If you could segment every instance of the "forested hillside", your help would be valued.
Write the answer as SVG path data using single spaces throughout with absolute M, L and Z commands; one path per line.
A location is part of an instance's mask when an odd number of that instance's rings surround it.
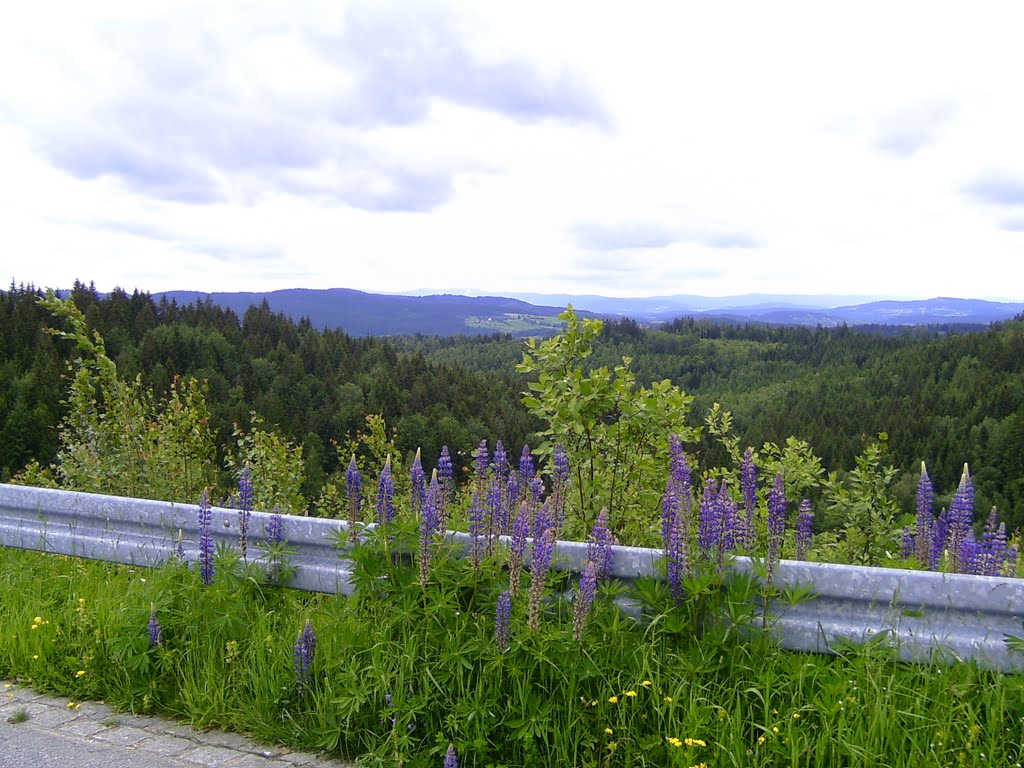
M 905 474 L 898 488 L 905 508 L 912 507 L 916 474 L 923 459 L 945 504 L 967 461 L 976 485 L 979 511 L 997 505 L 1011 528 L 1024 523 L 1024 321 L 1016 320 L 971 333 L 960 329 L 823 329 L 714 324 L 686 319 L 652 331 L 627 320 L 607 323 L 586 366 L 616 366 L 627 356 L 640 384 L 668 378 L 695 398 L 692 416 L 695 427 L 715 401 L 734 414 L 733 432 L 745 446 L 784 441 L 791 435 L 807 440 L 827 470 L 847 470 L 881 431 L 889 434 L 887 460 Z M 321 331 L 256 305 L 241 315 L 206 302 L 184 306 L 118 291 L 103 297 L 87 286 L 76 285 L 72 296 L 91 326 L 101 332 L 122 376 L 141 379 L 158 394 L 167 392 L 176 376 L 194 376 L 209 383 L 208 402 L 219 447 L 231 444 L 235 423 L 246 429 L 253 411 L 303 448 L 307 497 L 313 498 L 326 477 L 340 466 L 336 449 L 364 427 L 366 414 L 382 414 L 403 453 L 422 447 L 424 461 L 432 465 L 442 445 L 448 445 L 458 466 L 465 467 L 480 438 L 500 439 L 517 451 L 540 426 L 519 401 L 527 381 L 514 370 L 524 351 L 523 341 L 506 336 L 476 338 L 412 336 L 389 340 L 353 337 L 340 330 Z M 42 331 L 53 319 L 36 302 L 37 290 L 12 287 L 0 295 L 0 465 L 5 480 L 34 458 L 45 464 L 54 457 L 67 387 L 65 362 L 75 351 Z M 721 446 L 705 434 L 698 448 L 705 466 L 725 462 Z
M 139 376 L 158 396 L 167 393 L 176 377 L 192 376 L 208 383 L 207 399 L 218 447 L 232 443 L 235 423 L 247 431 L 253 412 L 303 448 L 307 496 L 314 498 L 325 477 L 339 466 L 335 445 L 343 445 L 366 425 L 367 414 L 382 414 L 400 450 L 410 452 L 422 447 L 424 460 L 434 463 L 443 444 L 449 446 L 457 465 L 470 462 L 470 452 L 483 435 L 502 435 L 519 446 L 536 426 L 517 398 L 524 384 L 510 369 L 499 373 L 469 371 L 456 364 L 428 362 L 423 355 L 401 353 L 386 339 L 352 337 L 340 330 L 319 331 L 305 322 L 296 323 L 262 305 L 252 307 L 241 316 L 207 302 L 180 306 L 173 302 L 156 303 L 146 294 L 115 291 L 105 297 L 79 283 L 71 294 L 91 327 L 101 333 L 122 377 Z M 61 402 L 67 395 L 66 361 L 76 353 L 72 346 L 43 332 L 56 321 L 37 302 L 38 290 L 13 287 L 0 295 L 0 472 L 5 480 L 34 458 L 45 464 L 53 460 L 57 447 L 57 426 L 65 412 Z
M 668 378 L 695 398 L 693 412 L 699 417 L 716 401 L 732 413 L 741 442 L 757 447 L 766 441 L 779 442 L 792 434 L 809 442 L 828 470 L 849 469 L 868 443 L 881 432 L 888 433 L 888 461 L 907 474 L 901 485 L 905 506 L 913 504 L 915 473 L 924 460 L 937 486 L 950 494 L 968 461 L 977 487 L 980 510 L 996 505 L 1016 527 L 1024 524 L 1024 323 L 1020 318 L 979 331 L 952 325 L 904 329 L 887 326 L 831 329 L 757 325 L 730 325 L 682 319 L 652 331 L 628 320 L 607 323 L 588 364 L 593 367 L 617 365 L 627 355 L 640 383 Z M 522 356 L 522 341 L 508 338 L 448 338 L 412 337 L 400 340 L 403 350 L 425 354 L 429 359 L 481 370 L 502 370 L 514 365 Z M 703 451 L 713 454 L 719 447 L 705 440 Z

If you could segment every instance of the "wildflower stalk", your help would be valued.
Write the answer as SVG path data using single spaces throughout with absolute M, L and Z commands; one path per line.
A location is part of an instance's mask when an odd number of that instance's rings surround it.
M 250 469 L 247 465 L 242 471 L 239 480 L 239 503 L 238 510 L 239 532 L 239 547 L 242 555 L 243 561 L 247 562 L 248 537 L 248 531 L 250 516 L 253 506 L 253 488 Z
M 208 586 L 212 585 L 214 574 L 214 548 L 211 529 L 212 515 L 208 491 L 204 488 L 200 500 L 198 518 L 200 539 L 199 544 L 199 553 L 200 575 L 203 585 Z
M 540 626 L 541 603 L 554 548 L 554 528 L 548 528 L 542 535 L 539 542 L 535 542 L 533 558 L 530 569 L 531 579 L 531 585 L 529 597 L 529 626 L 531 630 L 538 630 Z

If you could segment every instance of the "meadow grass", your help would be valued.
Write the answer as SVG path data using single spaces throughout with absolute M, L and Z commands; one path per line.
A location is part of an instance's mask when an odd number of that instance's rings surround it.
M 495 608 L 507 582 L 496 562 L 484 562 L 479 569 L 441 548 L 435 554 L 426 589 L 414 564 L 369 544 L 356 553 L 355 596 L 310 595 L 269 584 L 257 574 L 219 562 L 212 586 L 180 562 L 149 570 L 8 549 L 0 550 L 0 676 L 79 700 L 100 698 L 126 711 L 156 713 L 251 734 L 260 740 L 331 753 L 370 766 L 441 766 L 449 744 L 454 744 L 461 766 L 913 766 L 1020 765 L 1024 730 L 1024 679 L 980 669 L 974 663 L 911 666 L 897 661 L 892 650 L 878 644 L 832 657 L 780 651 L 758 633 L 713 620 L 747 587 L 741 583 L 707 594 L 701 607 L 674 606 L 663 583 L 647 582 L 627 590 L 644 608 L 638 621 L 615 607 L 627 587 L 613 582 L 601 584 L 580 641 L 574 635 L 567 575 L 548 576 L 540 627 L 528 627 L 527 587 L 512 600 L 508 647 L 502 652 L 495 640 Z M 304 686 L 296 679 L 305 622 L 315 631 L 315 648 L 302 646 L 309 669 Z

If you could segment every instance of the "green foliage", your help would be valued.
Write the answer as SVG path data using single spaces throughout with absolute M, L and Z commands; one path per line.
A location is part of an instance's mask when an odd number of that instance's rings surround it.
M 69 300 L 59 300 L 52 293 L 39 300 L 55 317 L 64 321 L 68 330 L 49 329 L 54 336 L 74 342 L 79 355 L 72 365 L 74 373 L 67 402 L 69 410 L 60 428 L 60 445 L 55 470 L 63 486 L 84 491 L 169 500 L 195 501 L 202 489 L 213 484 L 215 451 L 204 391 L 194 379 L 173 382 L 169 394 L 158 400 L 142 384 L 141 375 L 128 382 L 120 378 L 99 332 L 89 333 L 83 313 Z
M 226 457 L 225 462 L 236 482 L 245 467 L 250 469 L 253 487 L 253 510 L 272 513 L 277 507 L 283 514 L 301 515 L 307 513 L 307 503 L 302 493 L 303 471 L 302 445 L 294 445 L 272 429 L 268 431 L 262 427 L 264 421 L 254 412 L 250 417 L 251 429 L 246 433 L 237 425 L 234 433 L 237 455 Z
M 884 464 L 888 436 L 881 432 L 877 441 L 868 445 L 856 461 L 856 467 L 841 480 L 836 473 L 830 473 L 824 483 L 827 508 L 834 520 L 841 521 L 844 534 L 839 543 L 839 552 L 845 562 L 867 565 L 880 565 L 899 552 L 899 532 L 895 522 L 901 511 L 893 495 L 893 486 L 899 473 L 893 466 Z
M 522 402 L 545 426 L 539 432 L 542 442 L 533 451 L 547 461 L 560 442 L 572 458 L 573 490 L 569 502 L 568 528 L 578 536 L 584 534 L 602 507 L 608 509 L 610 526 L 624 538 L 639 540 L 647 537 L 656 524 L 650 511 L 656 509 L 664 484 L 670 436 L 675 433 L 686 443 L 699 437 L 700 429 L 687 426 L 685 421 L 692 399 L 666 380 L 638 387 L 627 356 L 613 368 L 603 367 L 584 373 L 583 362 L 593 353 L 593 345 L 601 331 L 601 321 L 587 318 L 581 320 L 570 306 L 560 317 L 567 324 L 564 332 L 541 342 L 530 339 L 517 372 L 536 376 Z

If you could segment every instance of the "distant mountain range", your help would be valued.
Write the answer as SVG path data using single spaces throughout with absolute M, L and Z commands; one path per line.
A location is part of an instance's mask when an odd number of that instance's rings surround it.
M 645 324 L 656 324 L 680 317 L 704 318 L 731 322 L 832 327 L 844 324 L 918 325 L 949 324 L 982 326 L 1024 314 L 1024 304 L 971 299 L 939 298 L 924 300 L 878 300 L 874 297 L 750 295 L 715 298 L 685 295 L 625 299 L 597 296 L 558 294 L 514 294 L 508 297 L 450 295 L 402 295 L 369 293 L 350 289 L 291 289 L 260 293 L 207 293 L 195 291 L 174 291 L 152 295 L 157 302 L 164 298 L 184 304 L 208 300 L 243 315 L 250 306 L 266 301 L 270 309 L 297 320 L 306 317 L 317 328 L 339 328 L 355 336 L 424 334 L 439 335 L 510 333 L 520 336 L 553 333 L 560 325 L 557 316 L 569 303 L 584 316 L 628 317 Z

